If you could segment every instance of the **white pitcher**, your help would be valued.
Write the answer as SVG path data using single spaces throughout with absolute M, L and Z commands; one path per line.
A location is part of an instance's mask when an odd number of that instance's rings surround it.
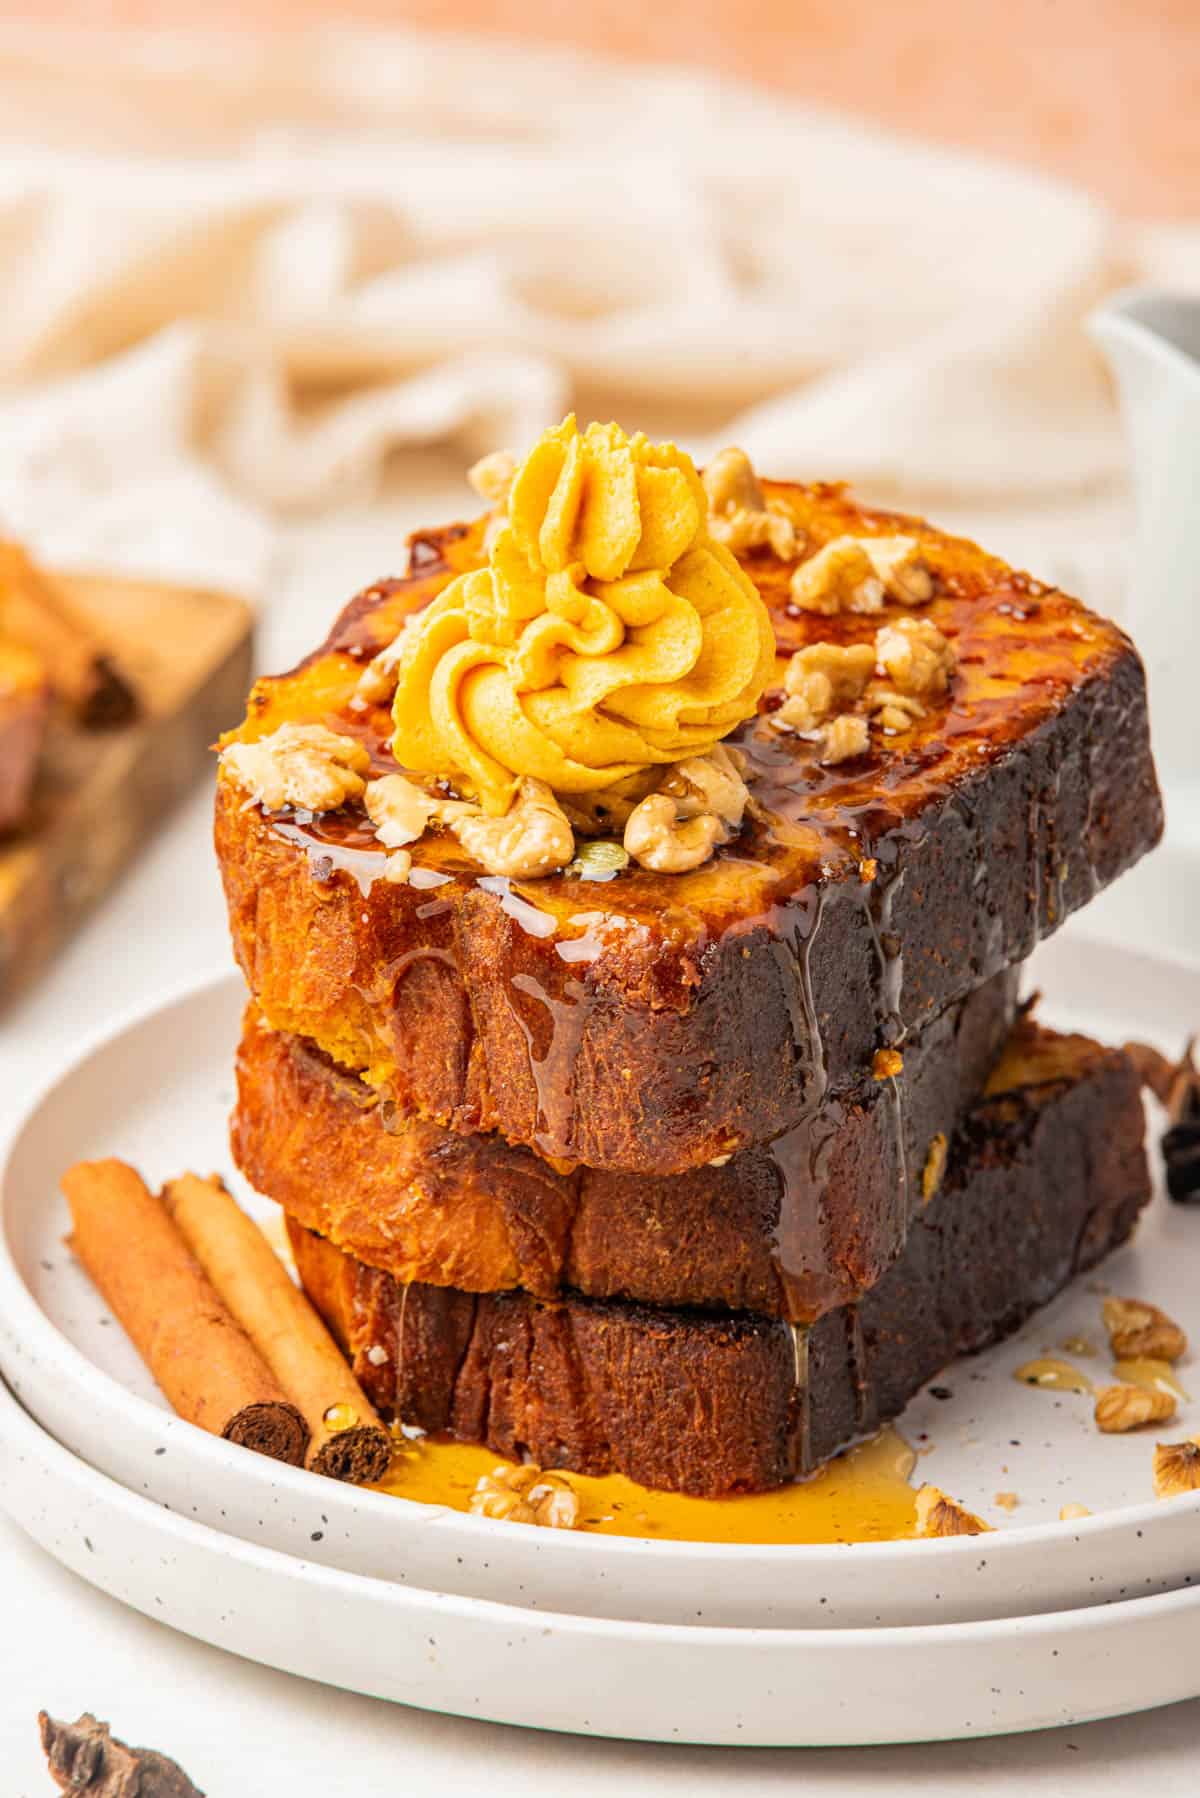
M 1089 318 L 1090 332 L 1105 352 L 1115 376 L 1130 449 L 1137 518 L 1128 624 L 1148 668 L 1153 746 L 1166 795 L 1169 827 L 1193 840 L 1200 839 L 1200 299 L 1147 287 L 1118 292 Z

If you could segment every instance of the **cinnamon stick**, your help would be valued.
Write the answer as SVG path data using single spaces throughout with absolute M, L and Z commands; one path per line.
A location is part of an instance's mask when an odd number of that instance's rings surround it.
M 0 618 L 6 635 L 35 653 L 45 662 L 54 691 L 85 726 L 97 728 L 124 724 L 136 713 L 138 703 L 133 689 L 117 667 L 109 646 L 102 642 L 90 622 L 82 617 L 16 542 L 0 540 Z
M 364 1483 L 383 1478 L 391 1462 L 392 1440 L 313 1306 L 291 1278 L 255 1223 L 245 1214 L 219 1180 L 187 1174 L 166 1186 L 163 1200 L 172 1219 L 231 1312 L 307 1421 L 312 1434 L 307 1464 L 314 1471 L 345 1481 Z
M 232 1317 L 160 1202 L 127 1164 L 112 1159 L 75 1165 L 62 1180 L 75 1228 L 68 1241 L 116 1315 L 176 1413 L 209 1432 L 292 1465 L 302 1465 L 309 1434 L 304 1418 L 253 1344 Z
M 53 1719 L 44 1710 L 37 1715 L 42 1748 L 47 1757 L 49 1771 L 61 1793 L 90 1794 L 94 1798 L 205 1798 L 176 1762 L 152 1749 L 132 1748 L 112 1736 L 109 1725 L 84 1712 L 73 1725 Z

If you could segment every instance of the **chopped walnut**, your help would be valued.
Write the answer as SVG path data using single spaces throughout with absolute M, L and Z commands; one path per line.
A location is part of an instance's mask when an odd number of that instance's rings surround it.
M 792 603 L 805 610 L 831 617 L 845 611 L 856 613 L 876 613 L 882 610 L 885 598 L 885 587 L 867 551 L 865 541 L 846 536 L 833 540 L 796 568 L 789 583 Z
M 363 797 L 365 809 L 375 827 L 378 839 L 387 848 L 398 849 L 418 839 L 426 829 L 437 808 L 437 803 L 419 787 L 402 775 L 396 774 L 369 781 Z
M 646 797 L 631 812 L 624 831 L 624 848 L 640 865 L 657 872 L 683 872 L 704 864 L 718 845 L 727 841 L 740 828 L 749 796 L 742 772 L 744 764 L 738 750 L 720 743 L 705 756 L 689 758 L 673 765 L 663 778 L 660 789 Z
M 881 1048 L 875 1052 L 872 1064 L 872 1075 L 878 1081 L 898 1076 L 903 1070 L 903 1057 L 897 1050 L 890 1048 Z
M 1124 1433 L 1147 1424 L 1166 1421 L 1175 1415 L 1176 1399 L 1170 1392 L 1126 1384 L 1119 1384 L 1102 1389 L 1097 1393 L 1094 1413 L 1097 1426 L 1103 1433 Z
M 288 723 L 255 742 L 231 742 L 221 753 L 221 763 L 229 775 L 268 811 L 277 811 L 289 806 L 317 813 L 332 810 L 363 794 L 371 758 L 363 745 L 355 738 L 339 735 L 321 725 Z
M 866 644 L 844 646 L 820 641 L 796 652 L 790 659 L 784 674 L 784 686 L 788 697 L 772 718 L 773 723 L 801 732 L 813 730 L 849 708 L 861 697 L 875 669 L 875 650 Z
M 882 682 L 872 682 L 865 695 L 865 702 L 868 710 L 886 735 L 900 734 L 910 729 L 913 723 L 926 715 L 926 707 L 915 697 L 904 695 Z
M 1103 1316 L 1114 1358 L 1120 1360 L 1142 1358 L 1176 1361 L 1187 1351 L 1187 1337 L 1183 1330 L 1158 1307 L 1139 1300 L 1114 1297 L 1104 1300 Z
M 876 573 L 883 583 L 888 597 L 901 604 L 920 605 L 930 601 L 934 591 L 933 577 L 927 565 L 921 558 L 916 540 L 908 536 L 898 535 L 889 537 L 871 537 L 863 541 Z
M 390 700 L 396 689 L 398 665 L 410 642 L 410 630 L 419 614 L 414 614 L 412 618 L 406 619 L 396 637 L 388 644 L 364 667 L 357 681 L 351 703 L 360 710 L 369 704 L 382 704 Z
M 722 821 L 713 814 L 703 813 L 681 820 L 674 801 L 667 794 L 657 793 L 649 796 L 634 809 L 625 828 L 624 847 L 641 866 L 656 872 L 686 872 L 699 866 L 709 859 L 717 845 L 727 838 Z
M 946 691 L 957 661 L 956 652 L 946 638 L 929 619 L 905 617 L 882 627 L 876 632 L 875 647 L 877 671 L 901 695 L 922 700 L 943 695 Z
M 573 858 L 575 845 L 571 826 L 549 786 L 541 780 L 523 778 L 519 783 L 515 802 L 501 818 L 487 816 L 473 807 L 455 805 L 438 808 L 469 854 L 482 864 L 488 873 L 519 878 L 538 878 L 565 867 Z
M 490 453 L 476 461 L 468 471 L 467 480 L 474 490 L 494 509 L 502 509 L 506 507 L 518 465 L 515 456 L 507 450 L 498 450 Z
M 1085 1506 L 1078 1503 L 1067 1503 L 1060 1508 L 1059 1521 L 1074 1521 L 1090 1516 L 1092 1512 Z
M 1160 1499 L 1183 1495 L 1189 1492 L 1200 1490 L 1200 1444 L 1195 1439 L 1171 1444 L 1158 1443 L 1154 1451 L 1153 1478 L 1156 1497 Z
M 565 1476 L 532 1466 L 518 1467 L 500 1463 L 490 1474 L 482 1475 L 469 1500 L 469 1509 L 473 1514 L 514 1522 L 569 1529 L 578 1526 L 580 1507 L 578 1493 Z
M 922 1203 L 928 1204 L 940 1187 L 946 1165 L 948 1149 L 948 1141 L 945 1133 L 939 1132 L 932 1139 L 922 1172 L 921 1181 Z
M 661 782 L 659 790 L 673 799 L 679 819 L 688 819 L 706 813 L 714 813 L 731 832 L 740 828 L 749 794 L 742 772 L 745 764 L 739 752 L 725 744 L 718 744 L 704 756 L 688 758 L 673 765 Z
M 820 729 L 820 752 L 817 760 L 823 765 L 832 766 L 866 753 L 870 742 L 867 719 L 848 711 L 832 719 Z
M 747 454 L 738 448 L 729 448 L 720 452 L 704 469 L 701 478 L 709 499 L 709 533 L 735 554 L 766 546 L 781 560 L 792 560 L 799 552 L 804 539 L 783 501 L 767 500 Z
M 959 1505 L 935 1486 L 926 1483 L 916 1493 L 916 1536 L 920 1539 L 991 1533 L 991 1526 Z
M 397 849 L 388 856 L 384 868 L 383 878 L 392 884 L 407 884 L 411 875 L 413 863 L 411 854 L 406 849 Z
M 791 600 L 803 609 L 828 616 L 846 611 L 867 614 L 881 612 L 886 597 L 904 605 L 924 604 L 933 594 L 933 579 L 927 566 L 921 559 L 916 539 L 904 536 L 860 538 L 848 535 L 834 539 L 796 569 L 791 580 Z
M 576 833 L 585 837 L 618 835 L 623 830 L 636 805 L 657 785 L 658 769 L 645 769 L 611 786 L 588 793 L 558 795 L 559 800 Z

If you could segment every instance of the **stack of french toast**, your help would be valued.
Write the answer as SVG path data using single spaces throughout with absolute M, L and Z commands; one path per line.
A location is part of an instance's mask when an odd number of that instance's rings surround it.
M 354 597 L 321 647 L 289 675 L 261 680 L 222 750 L 215 831 L 236 954 L 251 991 L 240 1048 L 232 1149 L 245 1176 L 284 1208 L 299 1273 L 381 1415 L 540 1464 L 712 1497 L 782 1486 L 878 1428 L 954 1357 L 996 1341 L 1128 1236 L 1149 1193 L 1138 1075 L 1124 1053 L 1044 1028 L 1018 1000 L 1022 965 L 1038 942 L 1155 844 L 1162 828 L 1140 661 L 1125 635 L 1072 600 L 917 519 L 865 509 L 842 488 L 762 482 L 741 452 L 724 452 L 700 475 L 676 448 L 568 419 L 519 462 L 490 457 L 478 475 L 488 514 L 411 539 L 408 571 Z

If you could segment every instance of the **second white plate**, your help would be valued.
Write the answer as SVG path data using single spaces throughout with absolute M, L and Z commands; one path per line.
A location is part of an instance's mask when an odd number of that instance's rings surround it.
M 626 1739 L 748 1746 L 824 1746 L 952 1739 L 1079 1723 L 1181 1700 L 1200 1693 L 1200 1588 L 1038 1617 L 915 1628 L 816 1630 L 692 1627 L 568 1615 L 399 1585 L 306 1562 L 172 1515 L 95 1472 L 53 1442 L 0 1387 L 0 1503 L 49 1552 L 84 1579 L 158 1621 L 265 1665 L 374 1696 L 463 1716 Z

